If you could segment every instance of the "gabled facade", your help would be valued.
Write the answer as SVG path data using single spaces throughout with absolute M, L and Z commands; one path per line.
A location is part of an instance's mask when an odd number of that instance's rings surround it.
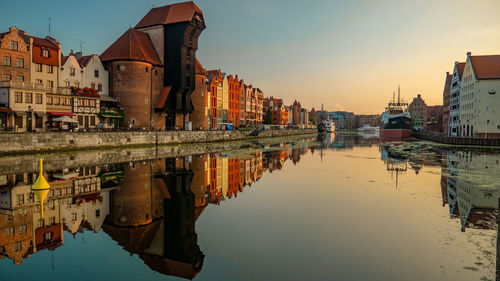
M 473 56 L 468 52 L 462 79 L 460 93 L 460 116 L 461 136 L 466 137 L 493 138 L 500 138 L 500 111 L 497 110 L 500 106 L 500 55 Z
M 460 87 L 461 79 L 465 65 L 465 62 L 455 62 L 451 83 L 450 90 L 450 105 L 449 107 L 450 113 L 448 129 L 448 136 L 460 136 Z
M 55 92 L 59 84 L 59 74 L 61 63 L 61 44 L 52 37 L 48 36 L 44 38 L 32 37 L 32 45 L 31 54 L 32 56 L 30 68 L 31 74 L 31 82 L 38 84 L 40 84 L 50 92 Z

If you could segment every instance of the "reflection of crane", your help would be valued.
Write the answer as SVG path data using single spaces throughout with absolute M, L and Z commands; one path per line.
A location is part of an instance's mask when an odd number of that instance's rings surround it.
M 407 171 L 407 162 L 405 161 L 401 163 L 396 163 L 398 162 L 390 161 L 388 158 L 387 165 L 387 171 L 390 171 L 391 173 L 391 177 L 392 179 L 394 172 L 396 175 L 396 190 L 398 186 L 398 180 L 399 174 Z M 398 165 L 398 164 L 402 164 L 403 165 Z

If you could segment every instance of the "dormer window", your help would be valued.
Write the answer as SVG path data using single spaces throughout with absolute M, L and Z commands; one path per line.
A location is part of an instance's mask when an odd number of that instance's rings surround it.
M 70 69 L 70 76 L 75 76 L 75 69 L 76 68 L 72 67 Z
M 18 42 L 16 41 L 11 41 L 11 50 L 17 51 L 18 49 Z
M 44 57 L 49 57 L 49 50 L 47 49 L 42 49 L 42 51 L 41 56 Z

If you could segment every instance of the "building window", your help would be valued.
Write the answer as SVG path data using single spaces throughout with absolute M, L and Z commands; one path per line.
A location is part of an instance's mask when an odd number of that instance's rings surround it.
M 56 218 L 53 216 L 54 217 L 50 217 L 49 220 L 50 224 L 55 224 L 56 222 Z
M 53 97 L 49 97 L 48 95 L 47 100 L 47 105 L 52 105 L 53 103 Z
M 95 122 L 96 124 L 95 120 L 95 116 L 91 116 L 90 119 L 90 126 L 95 126 Z
M 83 126 L 83 116 L 79 115 L 81 116 L 78 116 L 78 120 L 79 126 Z
M 36 93 L 35 96 L 35 103 L 38 104 L 42 104 L 43 102 L 42 94 L 40 93 Z
M 49 57 L 49 50 L 47 49 L 42 49 L 41 56 L 44 57 Z
M 44 241 L 51 241 L 53 238 L 53 234 L 55 233 L 51 232 L 49 232 L 44 234 L 43 233 L 43 237 Z M 54 219 L 55 221 L 55 218 Z
M 100 217 L 100 209 L 97 209 L 96 212 L 96 217 Z
M 17 58 L 16 61 L 16 67 L 20 68 L 24 68 L 24 59 L 22 58 Z
M 148 68 L 147 66 L 145 70 L 146 72 L 147 74 L 148 72 Z
M 97 78 L 99 77 L 99 70 L 95 70 L 94 73 L 94 77 Z
M 75 82 L 74 84 L 76 88 L 79 88 L 80 84 L 79 82 Z
M 24 203 L 24 194 L 18 194 L 17 197 L 17 205 L 23 205 Z
M 16 252 L 20 252 L 22 249 L 22 242 L 16 242 L 14 245 L 14 251 Z
M 91 83 L 91 88 L 94 89 L 95 89 L 95 83 Z
M 102 92 L 102 84 L 98 84 L 98 91 Z
M 35 83 L 40 85 L 44 83 L 43 82 L 41 79 L 37 79 L 36 78 Z
M 11 79 L 11 75 L 9 74 L 4 74 L 3 77 L 3 81 L 10 81 Z
M 22 103 L 22 92 L 15 92 L 15 103 Z
M 54 100 L 54 105 L 60 105 L 60 98 L 59 97 L 55 97 Z
M 21 225 L 19 228 L 19 232 L 20 234 L 24 234 L 27 233 L 27 224 L 23 224 L 25 225 Z
M 89 100 L 89 106 L 91 107 L 95 107 L 96 105 L 96 101 L 94 100 Z
M 18 49 L 18 42 L 16 41 L 11 41 L 11 50 L 13 50 L 17 51 Z
M 49 65 L 47 67 L 47 73 L 53 73 L 53 66 Z
M 7 232 L 7 236 L 14 236 L 15 232 L 14 227 L 10 227 L 6 229 Z
M 75 76 L 75 69 L 76 68 L 72 67 L 70 69 L 70 76 Z
M 11 57 L 9 56 L 4 56 L 3 59 L 3 65 L 6 66 L 11 66 Z
M 75 221 L 77 220 L 77 213 L 72 213 L 72 220 Z
M 33 100 L 33 94 L 31 93 L 25 93 L 25 103 L 32 104 Z
M 24 76 L 16 76 L 16 81 L 23 82 L 24 80 Z
M 65 85 L 66 87 L 70 87 L 70 81 L 65 81 Z
M 54 89 L 54 82 L 50 80 L 48 80 L 47 83 L 47 87 L 52 89 L 53 87 Z
M 35 71 L 38 72 L 42 72 L 42 64 L 37 64 L 39 63 L 35 64 Z

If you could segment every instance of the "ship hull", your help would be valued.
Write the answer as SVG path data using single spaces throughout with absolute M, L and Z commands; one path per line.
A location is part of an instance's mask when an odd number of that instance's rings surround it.
M 412 123 L 410 118 L 405 116 L 397 116 L 395 117 L 390 117 L 387 123 L 382 125 L 380 129 L 380 137 L 388 139 L 406 139 L 410 137 L 412 133 Z
M 380 137 L 388 139 L 406 139 L 411 137 L 412 131 L 413 130 L 407 129 L 380 129 Z

